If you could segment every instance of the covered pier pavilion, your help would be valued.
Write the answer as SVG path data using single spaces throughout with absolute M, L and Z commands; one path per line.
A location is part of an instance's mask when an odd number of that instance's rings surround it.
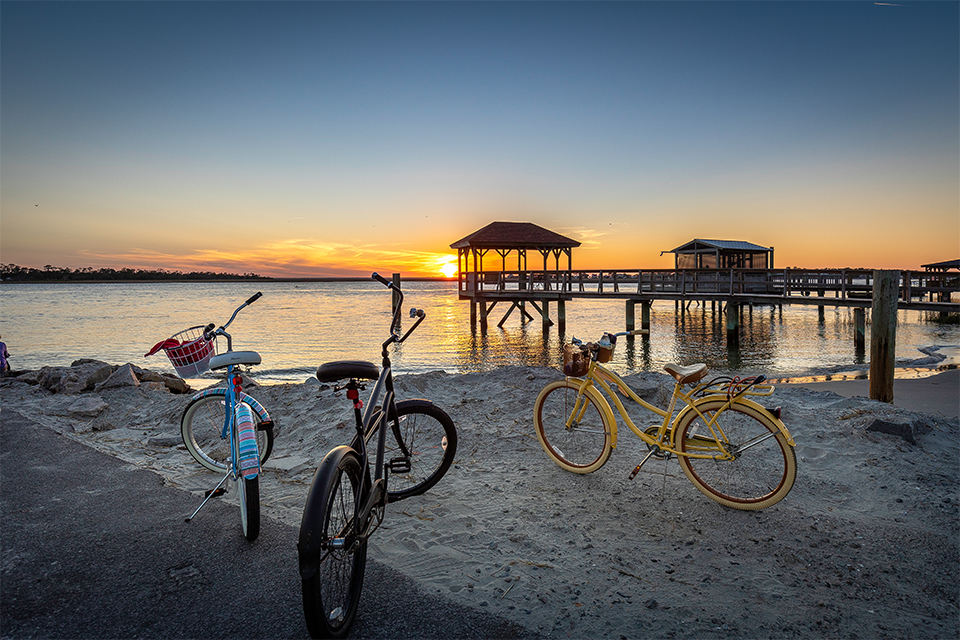
M 559 329 L 565 331 L 565 301 L 572 299 L 569 291 L 549 285 L 558 273 L 570 273 L 572 269 L 572 249 L 581 246 L 579 242 L 529 222 L 494 222 L 450 245 L 458 254 L 459 298 L 471 301 L 471 326 L 476 327 L 478 316 L 482 330 L 486 330 L 489 314 L 500 301 L 511 305 L 497 325 L 501 327 L 516 309 L 524 319 L 533 320 L 533 316 L 525 309 L 528 303 L 541 317 L 544 328 L 552 325 L 549 309 L 550 302 L 556 303 Z M 528 263 L 528 252 L 534 252 L 542 257 L 542 267 Z M 492 291 L 483 285 L 492 285 Z M 508 297 L 503 295 L 509 287 Z

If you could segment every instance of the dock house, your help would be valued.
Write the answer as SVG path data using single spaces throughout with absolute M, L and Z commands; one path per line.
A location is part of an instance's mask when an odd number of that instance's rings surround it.
M 675 253 L 675 269 L 774 269 L 774 248 L 762 246 L 748 242 L 740 241 L 695 239 L 672 250 L 660 253 Z
M 917 294 L 922 298 L 924 293 L 928 293 L 931 301 L 937 300 L 941 302 L 951 302 L 953 292 L 960 292 L 960 259 L 920 265 L 928 275 L 927 282 L 920 281 L 921 285 L 925 284 L 930 288 L 929 292 L 919 288 Z

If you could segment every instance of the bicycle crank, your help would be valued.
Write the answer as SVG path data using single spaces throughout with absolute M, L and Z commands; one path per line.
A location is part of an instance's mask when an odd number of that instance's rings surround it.
M 651 453 L 647 456 L 652 455 L 659 459 L 668 459 L 672 456 L 669 452 L 665 452 L 658 446 L 656 445 L 646 444 Z M 645 429 L 644 433 L 645 433 L 655 439 L 658 437 L 658 433 L 661 427 L 657 425 Z M 670 432 L 668 429 L 664 437 L 669 441 Z

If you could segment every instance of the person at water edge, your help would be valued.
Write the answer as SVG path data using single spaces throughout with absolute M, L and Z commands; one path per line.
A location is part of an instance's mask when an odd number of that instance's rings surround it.
M 0 376 L 4 375 L 10 370 L 10 366 L 8 360 L 10 355 L 4 342 L 2 342 L 2 336 L 0 336 Z

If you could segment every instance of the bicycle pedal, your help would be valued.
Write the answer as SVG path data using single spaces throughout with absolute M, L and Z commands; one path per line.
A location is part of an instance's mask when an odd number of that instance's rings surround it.
M 257 430 L 262 431 L 272 431 L 274 427 L 274 420 L 267 420 L 262 422 L 258 424 Z
M 638 474 L 640 470 L 642 465 L 637 465 L 635 469 L 629 474 L 628 479 L 629 480 L 633 480 Z
M 226 494 L 227 492 L 226 488 L 222 487 L 214 490 L 209 490 L 205 492 L 205 498 L 214 497 L 219 497 Z
M 409 473 L 411 469 L 410 459 L 405 457 L 403 458 L 395 458 L 391 460 L 388 465 L 387 465 L 391 473 Z

